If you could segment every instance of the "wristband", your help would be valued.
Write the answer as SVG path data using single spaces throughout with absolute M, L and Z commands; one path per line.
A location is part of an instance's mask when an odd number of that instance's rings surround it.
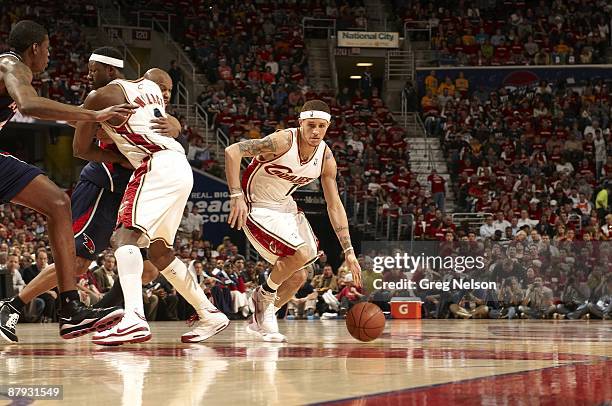
M 239 193 L 230 194 L 229 198 L 230 196 L 230 198 L 234 198 L 238 197 L 243 196 L 243 193 L 241 192 L 237 192 Z
M 348 252 L 346 251 L 353 250 L 354 252 L 354 248 L 351 246 L 349 247 L 348 247 L 345 249 L 344 249 L 343 253 L 345 254 Z

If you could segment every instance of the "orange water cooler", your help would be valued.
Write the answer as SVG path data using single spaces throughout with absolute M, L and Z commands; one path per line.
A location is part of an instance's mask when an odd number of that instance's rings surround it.
M 395 297 L 390 300 L 391 314 L 393 319 L 421 319 L 421 308 L 422 302 L 420 298 L 416 297 Z

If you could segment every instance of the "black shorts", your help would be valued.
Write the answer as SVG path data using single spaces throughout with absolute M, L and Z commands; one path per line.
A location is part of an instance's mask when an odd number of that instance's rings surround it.
M 123 194 L 119 193 L 113 193 L 89 181 L 82 179 L 77 183 L 71 198 L 73 225 L 73 231 L 75 236 L 76 252 L 77 256 L 95 261 L 98 254 L 110 247 L 110 240 L 116 225 L 117 215 Z
M 18 159 L 8 153 L 0 151 L 0 203 L 5 203 L 9 202 L 18 194 L 36 177 L 45 173 L 42 170 L 36 167 Z

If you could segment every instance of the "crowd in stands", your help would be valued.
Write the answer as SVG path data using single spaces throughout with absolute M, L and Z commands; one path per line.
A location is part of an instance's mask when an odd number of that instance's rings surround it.
M 35 77 L 32 83 L 39 91 L 42 96 L 66 103 L 75 104 L 80 104 L 87 92 L 88 57 L 91 52 L 91 46 L 87 43 L 84 27 L 97 27 L 97 14 L 94 2 L 89 0 L 84 1 L 70 0 L 52 4 L 41 0 L 17 0 L 0 4 L 0 48 L 0 53 L 8 49 L 8 36 L 13 24 L 20 20 L 31 19 L 43 25 L 49 31 L 50 55 L 49 66 L 44 73 Z
M 370 300 L 388 310 L 390 297 L 419 297 L 423 303 L 422 314 L 424 318 L 495 319 L 612 319 L 612 245 L 607 241 L 595 241 L 586 233 L 581 241 L 569 234 L 551 236 L 528 226 L 505 226 L 508 222 L 501 217 L 494 221 L 491 215 L 479 231 L 468 230 L 464 233 L 452 226 L 445 232 L 443 241 L 433 249 L 420 245 L 415 245 L 417 252 L 429 249 L 429 254 L 442 257 L 445 264 L 449 258 L 455 258 L 450 266 L 429 259 L 428 266 L 421 266 L 414 272 L 406 272 L 401 269 L 386 270 L 381 274 L 374 273 L 371 261 L 364 274 L 364 289 L 372 291 L 375 279 L 381 279 L 391 287 L 399 285 L 398 289 L 383 288 L 370 295 Z M 415 288 L 406 288 L 397 282 L 412 281 Z M 374 258 L 377 253 L 368 253 L 367 262 Z M 612 215 L 608 215 L 609 226 L 612 231 Z
M 439 51 L 438 61 L 441 66 L 496 65 L 554 65 L 603 63 L 611 40 L 610 23 L 612 15 L 612 7 L 608 2 L 600 0 L 571 1 L 515 0 L 481 1 L 447 1 L 425 2 L 417 0 L 405 1 L 394 0 L 394 5 L 397 12 L 399 29 L 403 31 L 404 23 L 410 28 L 426 29 L 431 26 L 431 39 L 421 31 L 415 31 L 412 40 L 431 40 L 431 49 Z

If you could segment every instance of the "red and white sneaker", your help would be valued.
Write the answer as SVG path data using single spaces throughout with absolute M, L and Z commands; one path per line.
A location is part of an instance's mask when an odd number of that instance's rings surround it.
M 229 320 L 225 314 L 215 308 L 214 310 L 206 310 L 206 315 L 205 319 L 200 319 L 194 320 L 195 328 L 181 336 L 181 341 L 184 343 L 196 343 L 201 342 L 217 334 L 225 329 L 229 324 Z
M 124 315 L 123 319 L 116 325 L 112 328 L 95 334 L 93 337 L 92 342 L 99 345 L 112 346 L 130 343 L 138 343 L 145 342 L 151 339 L 152 335 L 148 323 L 144 317 L 136 313 L 132 313 L 128 315 Z

